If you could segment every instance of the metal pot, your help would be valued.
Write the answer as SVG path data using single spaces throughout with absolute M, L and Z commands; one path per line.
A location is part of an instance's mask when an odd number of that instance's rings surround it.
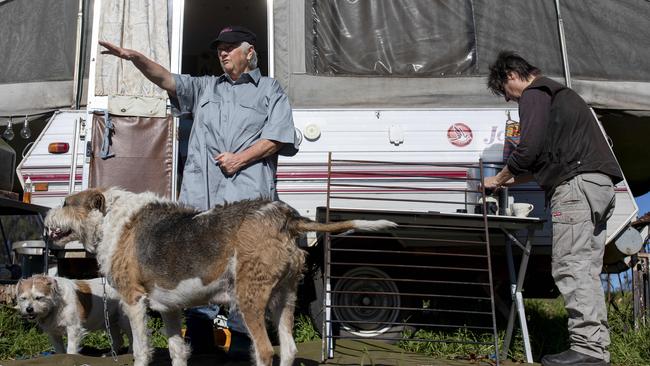
M 468 168 L 467 173 L 466 209 L 468 213 L 482 213 L 482 209 L 479 209 L 479 199 L 483 196 L 479 190 L 481 181 L 480 167 L 477 165 L 474 167 Z M 488 163 L 484 163 L 483 166 L 484 178 L 486 177 L 495 176 L 502 168 L 502 164 Z M 507 202 L 503 208 L 507 208 Z M 505 195 L 507 201 L 507 191 Z

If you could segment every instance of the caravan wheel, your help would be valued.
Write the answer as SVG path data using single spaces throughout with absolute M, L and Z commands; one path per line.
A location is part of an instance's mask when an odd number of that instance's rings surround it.
M 334 318 L 343 321 L 340 325 L 340 332 L 362 337 L 378 337 L 387 333 L 401 332 L 402 327 L 396 325 L 400 320 L 400 311 L 401 301 L 398 287 L 388 274 L 374 267 L 360 267 L 351 270 L 342 275 L 343 279 L 338 280 L 334 287 L 332 297 L 333 303 L 338 305 L 332 309 Z

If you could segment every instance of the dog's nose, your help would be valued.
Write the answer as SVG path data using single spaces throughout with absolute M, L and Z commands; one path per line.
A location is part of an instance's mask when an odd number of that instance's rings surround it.
M 33 307 L 30 306 L 26 308 L 27 313 L 32 313 L 34 311 Z

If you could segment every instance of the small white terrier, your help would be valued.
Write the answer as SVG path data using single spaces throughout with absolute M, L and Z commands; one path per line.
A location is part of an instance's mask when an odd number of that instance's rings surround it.
M 117 351 L 123 346 L 123 340 L 120 329 L 127 333 L 131 344 L 132 338 L 129 322 L 122 310 L 118 294 L 111 286 L 102 284 L 102 278 L 87 280 L 73 280 L 59 277 L 36 275 L 31 278 L 20 280 L 15 287 L 16 308 L 25 319 L 36 321 L 42 330 L 47 333 L 57 353 L 75 354 L 79 352 L 81 340 L 88 331 L 105 329 L 104 304 L 104 290 L 106 294 L 106 303 L 110 326 L 110 333 L 114 343 L 114 347 Z M 67 335 L 67 347 L 64 347 L 63 335 Z

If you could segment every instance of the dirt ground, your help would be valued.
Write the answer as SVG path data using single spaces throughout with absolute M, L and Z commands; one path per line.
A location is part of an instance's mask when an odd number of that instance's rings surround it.
M 366 341 L 338 340 L 334 356 L 335 357 L 321 364 L 321 342 L 317 341 L 298 344 L 298 354 L 294 363 L 295 366 L 310 366 L 323 365 L 350 366 L 355 365 L 392 366 L 405 365 L 428 366 L 496 365 L 496 362 L 476 361 L 461 361 L 437 360 L 417 354 L 408 354 L 394 346 L 378 342 Z M 85 355 L 54 355 L 18 361 L 0 361 L 0 366 L 41 366 L 45 365 L 86 366 L 125 366 L 133 364 L 132 354 L 119 355 L 116 362 L 112 357 L 96 357 Z M 250 365 L 250 361 L 233 362 L 228 360 L 223 354 L 193 355 L 189 362 L 189 366 L 211 366 L 215 365 L 236 366 Z M 150 365 L 156 366 L 171 365 L 167 349 L 156 349 L 153 361 Z M 504 361 L 499 364 L 506 366 L 519 365 L 523 364 Z M 276 356 L 274 360 L 274 365 L 279 365 L 278 351 L 276 347 Z

